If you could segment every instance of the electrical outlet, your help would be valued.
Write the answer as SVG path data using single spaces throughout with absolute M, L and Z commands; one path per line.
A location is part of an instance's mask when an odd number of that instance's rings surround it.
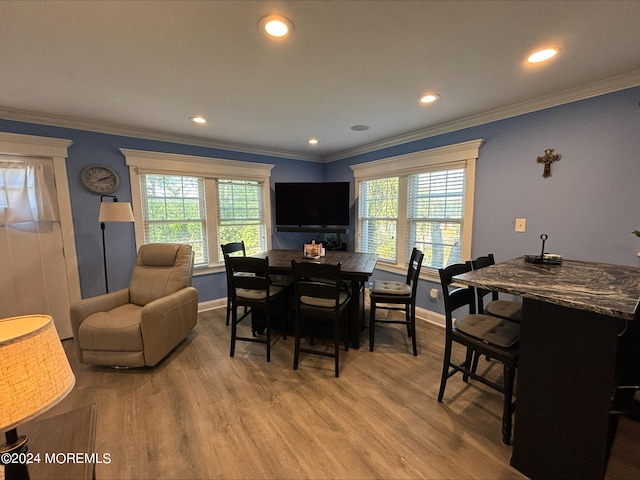
M 518 232 L 525 232 L 526 230 L 526 219 L 522 219 L 518 218 L 515 221 L 515 231 Z
M 439 290 L 435 288 L 434 288 L 430 290 L 430 298 L 432 302 L 436 302 L 439 298 Z

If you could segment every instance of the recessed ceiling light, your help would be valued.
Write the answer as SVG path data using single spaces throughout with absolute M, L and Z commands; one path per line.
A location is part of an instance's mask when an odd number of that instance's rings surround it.
M 440 95 L 434 93 L 430 93 L 425 95 L 420 98 L 420 103 L 432 103 L 436 101 L 440 98 Z
M 319 140 L 315 138 L 310 138 L 307 142 L 308 144 L 313 145 L 318 144 L 319 142 Z
M 268 15 L 260 20 L 258 25 L 260 31 L 268 36 L 275 38 L 286 38 L 294 29 L 293 23 L 288 19 L 280 15 Z
M 356 131 L 364 131 L 369 129 L 370 127 L 366 125 L 364 125 L 358 124 L 360 125 L 355 125 L 351 127 L 350 126 L 351 130 Z
M 197 115 L 196 116 L 192 116 L 188 118 L 194 123 L 199 124 L 206 124 L 207 122 L 206 118 L 202 117 L 204 116 Z
M 529 56 L 527 60 L 530 63 L 539 63 L 547 60 L 555 56 L 559 51 L 557 48 L 548 48 L 536 52 Z

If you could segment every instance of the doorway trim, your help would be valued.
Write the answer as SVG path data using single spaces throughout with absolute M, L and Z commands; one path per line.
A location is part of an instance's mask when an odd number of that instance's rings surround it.
M 63 245 L 69 293 L 69 300 L 71 304 L 81 300 L 81 295 L 74 230 L 66 163 L 68 155 L 68 147 L 73 143 L 71 140 L 20 134 L 0 132 L 0 154 L 18 156 L 41 157 L 52 159 L 56 185 L 57 200 L 59 209 Z

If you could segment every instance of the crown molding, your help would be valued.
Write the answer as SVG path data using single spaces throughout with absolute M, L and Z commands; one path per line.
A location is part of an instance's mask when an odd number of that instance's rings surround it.
M 501 108 L 442 124 L 418 130 L 359 147 L 346 150 L 325 156 L 323 160 L 327 163 L 414 141 L 436 136 L 509 118 L 614 92 L 638 86 L 640 85 L 640 68 L 628 73 L 583 86 L 567 90 L 528 101 Z
M 115 135 L 196 146 L 273 157 L 316 162 L 323 162 L 322 157 L 315 155 L 306 155 L 283 150 L 271 149 L 248 145 L 204 139 L 200 137 L 176 134 L 109 123 L 48 114 L 21 110 L 4 107 L 0 107 L 0 118 L 7 120 L 39 124 L 94 132 L 99 133 Z

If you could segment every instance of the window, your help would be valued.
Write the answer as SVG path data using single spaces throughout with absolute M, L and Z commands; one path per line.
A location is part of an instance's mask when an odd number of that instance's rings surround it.
M 426 254 L 422 265 L 427 272 L 470 258 L 473 206 L 473 188 L 475 173 L 475 163 L 482 140 L 475 140 L 470 142 L 385 159 L 352 166 L 358 187 L 358 215 L 356 227 L 356 247 L 358 251 L 377 253 L 380 259 L 379 268 L 404 274 L 413 246 L 417 247 Z
M 407 246 L 412 246 L 407 252 L 408 257 L 414 245 L 426 254 L 423 262 L 427 267 L 440 268 L 455 263 L 460 263 L 462 259 L 462 225 L 464 209 L 464 201 L 465 169 L 459 168 L 411 175 L 408 178 L 408 193 L 407 216 L 408 239 Z
M 142 196 L 142 212 L 144 235 L 144 243 L 187 243 L 192 245 L 194 253 L 194 264 L 208 264 L 204 179 L 200 177 L 191 177 L 175 175 L 149 174 L 141 173 L 140 178 L 140 185 Z
M 396 234 L 398 219 L 398 177 L 392 177 L 361 182 L 359 186 L 359 225 L 360 251 L 377 253 L 380 259 L 395 262 L 396 258 Z
M 267 250 L 264 211 L 263 205 L 264 187 L 261 182 L 240 180 L 219 179 L 218 184 L 218 195 L 219 243 L 223 244 L 244 239 L 247 254 L 252 254 Z
M 130 168 L 137 244 L 162 242 L 191 244 L 194 249 L 196 267 L 219 266 L 224 261 L 219 247 L 222 243 L 244 240 L 248 254 L 267 250 L 270 246 L 270 226 L 266 220 L 270 218 L 269 197 L 269 175 L 273 165 L 129 150 L 122 149 Z

